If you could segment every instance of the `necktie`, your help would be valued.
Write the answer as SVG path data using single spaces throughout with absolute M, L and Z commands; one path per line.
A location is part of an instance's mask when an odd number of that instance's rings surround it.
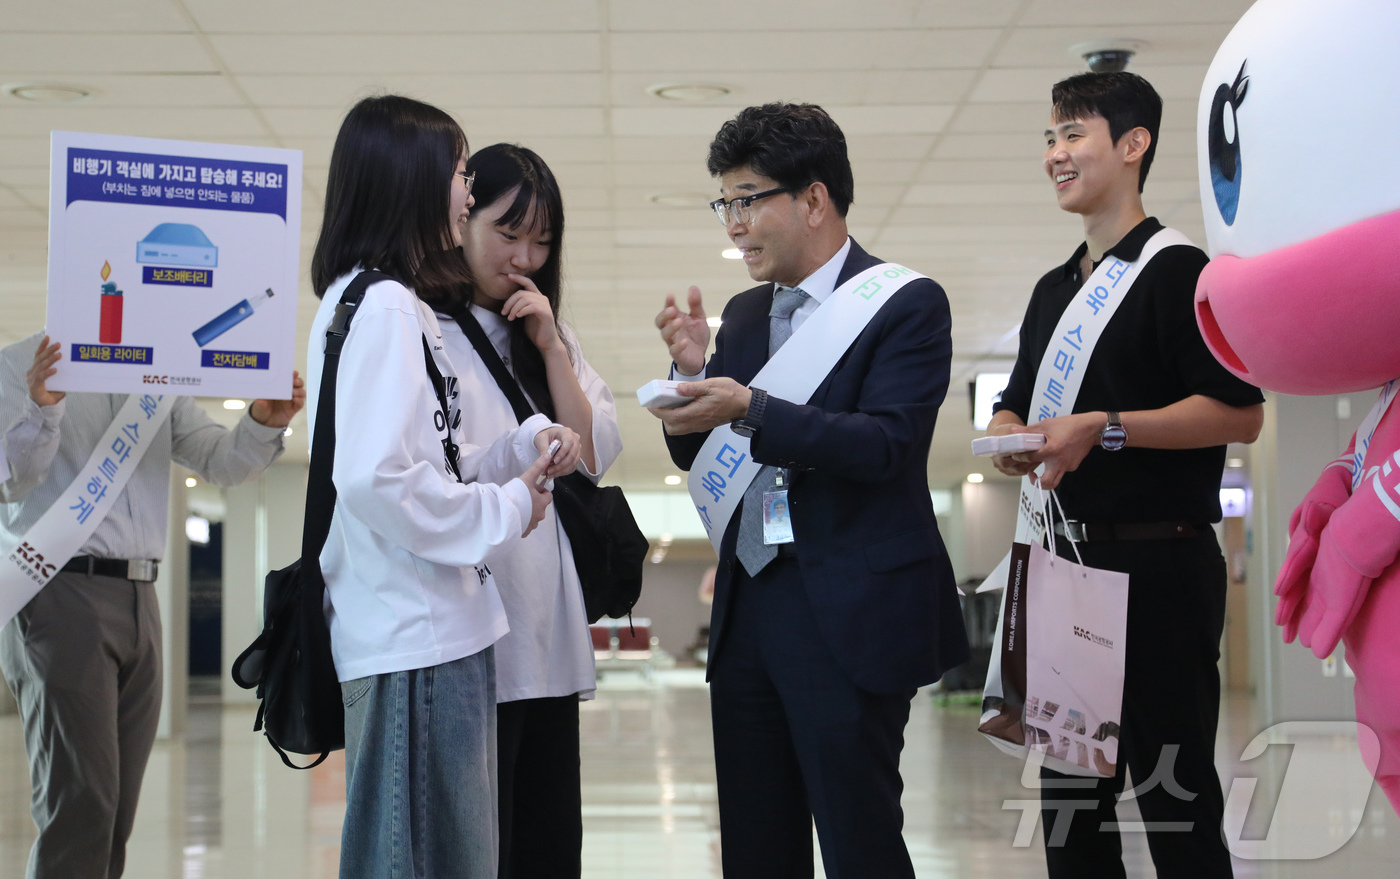
M 741 518 L 737 540 L 736 555 L 751 577 L 755 576 L 778 554 L 777 546 L 763 543 L 763 494 L 777 487 L 778 468 L 765 464 L 746 489 L 741 510 Z M 803 302 L 811 297 L 801 289 L 778 286 L 770 312 L 769 359 L 773 357 L 793 333 L 791 316 Z

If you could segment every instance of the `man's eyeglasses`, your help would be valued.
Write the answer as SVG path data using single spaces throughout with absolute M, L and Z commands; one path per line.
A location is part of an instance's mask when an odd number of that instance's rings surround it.
M 745 225 L 752 221 L 752 205 L 754 201 L 774 195 L 791 191 L 786 187 L 781 187 L 749 195 L 739 196 L 727 201 L 721 199 L 711 202 L 709 206 L 715 212 L 721 223 L 727 227 L 732 222 Z
M 468 174 L 465 172 L 461 172 L 453 171 L 454 175 L 462 178 L 465 183 L 467 193 L 470 194 L 474 183 L 475 173 Z

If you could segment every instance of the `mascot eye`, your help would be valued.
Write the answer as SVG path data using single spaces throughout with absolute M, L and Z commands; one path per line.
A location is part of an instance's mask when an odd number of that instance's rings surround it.
M 1238 109 L 1244 100 L 1249 85 L 1243 63 L 1233 84 L 1220 84 L 1214 96 L 1210 116 L 1207 143 L 1212 185 L 1218 210 L 1227 225 L 1233 225 L 1238 209 L 1242 172 L 1240 133 L 1238 129 Z

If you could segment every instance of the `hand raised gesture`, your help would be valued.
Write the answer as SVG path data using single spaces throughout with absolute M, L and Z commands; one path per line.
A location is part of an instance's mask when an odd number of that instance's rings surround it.
M 678 370 L 685 375 L 697 375 L 704 369 L 706 352 L 710 336 L 710 329 L 702 306 L 701 293 L 698 287 L 692 286 L 689 290 L 688 300 L 689 312 L 683 312 L 677 305 L 673 294 L 667 294 L 665 306 L 654 321 Z

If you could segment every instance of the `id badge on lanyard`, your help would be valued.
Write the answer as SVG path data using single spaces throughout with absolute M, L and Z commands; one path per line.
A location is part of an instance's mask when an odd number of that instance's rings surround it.
M 774 545 L 792 543 L 794 539 L 789 509 L 789 505 L 786 470 L 780 469 L 776 475 L 776 488 L 763 494 L 763 536 L 765 545 Z

